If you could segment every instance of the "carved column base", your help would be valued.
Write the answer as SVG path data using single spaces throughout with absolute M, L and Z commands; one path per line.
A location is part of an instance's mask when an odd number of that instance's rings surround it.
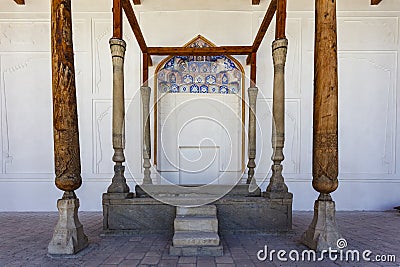
M 337 249 L 337 241 L 342 238 L 340 233 L 339 233 L 335 218 L 335 202 L 331 198 L 329 194 L 320 194 L 319 198 L 315 201 L 314 208 L 314 216 L 312 222 L 307 231 L 303 234 L 301 239 L 304 244 L 310 248 L 314 250 L 319 251 L 326 250 L 330 248 Z
M 55 228 L 52 239 L 48 247 L 48 254 L 68 255 L 75 254 L 83 249 L 88 246 L 88 238 L 84 233 L 82 224 L 80 222 L 78 217 L 79 199 L 76 198 L 72 199 L 58 199 L 57 205 L 59 212 L 59 220 Z
M 250 158 L 248 164 L 247 163 L 248 171 L 248 175 L 246 183 L 248 184 L 255 183 L 254 174 L 255 173 L 254 170 L 256 166 L 255 161 L 253 158 Z
M 107 192 L 108 193 L 129 193 L 130 188 L 129 187 L 126 182 L 126 180 L 124 176 L 124 172 L 125 168 L 123 165 L 115 165 L 114 168 L 114 177 L 112 178 L 112 182 L 110 186 L 108 187 Z
M 150 168 L 151 166 L 150 160 L 147 157 L 146 159 L 145 157 L 143 166 L 144 168 L 144 175 L 143 184 L 152 184 L 152 180 L 150 176 L 151 174 Z
M 264 194 L 264 196 L 272 199 L 291 198 L 292 198 L 292 193 L 288 193 L 288 188 L 284 181 L 284 177 L 282 176 L 282 172 L 283 166 L 281 165 L 272 165 L 272 175 L 270 179 L 270 182 Z

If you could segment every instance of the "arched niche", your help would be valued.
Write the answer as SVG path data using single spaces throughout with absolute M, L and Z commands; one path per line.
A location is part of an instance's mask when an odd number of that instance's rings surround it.
M 240 172 L 244 170 L 244 113 L 244 70 L 241 64 L 234 57 L 222 55 L 220 56 L 171 56 L 166 58 L 162 61 L 158 65 L 155 71 L 155 88 L 154 101 L 155 105 L 154 150 L 154 161 L 159 171 L 163 171 L 160 160 L 160 149 L 163 153 L 165 149 L 162 145 L 167 140 L 160 140 L 160 132 L 165 125 L 166 115 L 162 112 L 163 108 L 160 106 L 166 103 L 167 99 L 174 99 L 165 104 L 168 106 L 181 105 L 182 102 L 189 101 L 196 103 L 202 99 L 213 99 L 224 102 L 225 101 L 239 104 L 228 108 L 221 115 L 221 120 L 224 120 L 224 116 L 229 117 L 232 110 L 236 115 L 240 122 L 235 128 L 228 131 L 229 137 L 232 133 L 230 131 L 235 131 L 240 138 L 239 142 L 232 141 L 236 147 L 238 145 L 240 152 L 239 166 Z M 200 35 L 195 38 L 185 45 L 185 47 L 213 47 L 215 45 Z M 179 159 L 168 159 L 169 162 L 180 161 Z M 208 107 L 205 101 L 204 103 L 204 108 Z M 173 172 L 171 168 L 165 171 Z M 190 108 L 182 112 L 190 111 Z M 210 105 L 209 109 L 215 108 Z M 208 116 L 206 113 L 197 111 Z M 170 166 L 180 165 L 177 163 Z M 175 145 L 180 148 L 179 143 Z M 218 102 L 213 106 L 218 106 Z

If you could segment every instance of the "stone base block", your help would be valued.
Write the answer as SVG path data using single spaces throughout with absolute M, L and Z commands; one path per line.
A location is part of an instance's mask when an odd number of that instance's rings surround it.
M 314 216 L 311 224 L 306 232 L 302 236 L 302 242 L 307 246 L 312 249 L 317 251 L 328 250 L 329 248 L 336 249 L 338 248 L 337 245 L 338 240 L 342 238 L 338 230 L 335 218 L 335 202 L 331 200 L 316 200 L 314 206 Z
M 127 193 L 104 193 L 103 195 L 103 199 L 125 199 L 134 198 L 135 196 L 135 194 L 131 192 Z
M 223 247 L 221 246 L 204 246 L 184 247 L 180 247 L 170 246 L 170 255 L 175 256 L 223 256 Z
M 59 220 L 55 228 L 52 239 L 48 247 L 48 254 L 67 255 L 74 254 L 78 252 L 88 246 L 88 240 L 86 235 L 84 234 L 83 227 L 79 220 L 78 216 L 79 200 L 77 199 L 58 199 L 57 205 L 59 212 Z
M 262 197 L 233 196 L 235 197 L 225 197 L 214 202 L 217 208 L 217 215 L 220 234 L 243 233 L 268 233 L 285 232 L 292 229 L 292 198 L 280 199 L 270 199 Z M 176 207 L 168 205 L 149 197 L 142 196 L 129 199 L 105 199 L 103 196 L 103 219 L 104 233 L 110 235 L 118 235 L 142 233 L 156 233 L 173 234 L 174 230 L 173 228 L 176 215 Z

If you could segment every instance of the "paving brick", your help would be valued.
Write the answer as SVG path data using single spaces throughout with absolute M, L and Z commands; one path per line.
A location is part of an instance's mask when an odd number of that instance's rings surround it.
M 161 259 L 161 260 L 158 265 L 158 267 L 173 267 L 177 265 L 178 261 L 178 259 Z
M 179 259 L 178 263 L 183 264 L 192 263 L 196 263 L 197 259 L 196 257 L 189 257 L 181 256 L 183 257 L 179 257 Z
M 120 267 L 134 267 L 138 265 L 139 265 L 140 261 L 141 260 L 137 260 L 132 259 L 128 260 L 124 260 L 117 266 Z
M 159 260 L 160 262 L 161 257 L 150 256 L 146 256 L 142 259 L 141 264 L 154 265 L 158 264 Z
M 124 259 L 125 258 L 121 257 L 112 256 L 108 258 L 102 263 L 105 264 L 117 264 L 121 263 Z
M 232 257 L 224 256 L 220 257 L 215 257 L 215 260 L 217 264 L 221 263 L 222 264 L 229 264 L 234 263 L 234 261 Z

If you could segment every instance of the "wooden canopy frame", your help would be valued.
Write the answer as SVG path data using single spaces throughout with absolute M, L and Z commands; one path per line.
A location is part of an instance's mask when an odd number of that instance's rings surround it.
M 222 46 L 203 48 L 173 47 L 148 47 L 144 38 L 132 6 L 130 0 L 113 0 L 113 38 L 122 39 L 123 34 L 122 21 L 123 12 L 124 12 L 132 29 L 139 46 L 143 55 L 143 72 L 142 83 L 147 86 L 148 74 L 148 69 L 152 64 L 151 55 L 177 56 L 188 55 L 196 56 L 213 55 L 248 55 L 246 63 L 251 65 L 251 70 L 250 79 L 253 86 L 256 82 L 256 58 L 257 52 L 276 12 L 277 13 L 276 20 L 276 38 L 285 38 L 286 18 L 286 4 L 287 0 L 271 0 L 270 3 L 252 46 Z M 252 4 L 259 4 L 260 1 L 252 0 Z M 140 0 L 136 0 L 134 4 L 140 4 Z
M 247 55 L 246 64 L 251 65 L 250 78 L 251 85 L 256 85 L 256 71 L 257 65 L 256 60 L 258 50 L 262 42 L 276 12 L 276 20 L 275 39 L 282 39 L 286 37 L 286 10 L 287 0 L 271 0 L 262 22 L 252 45 L 250 46 L 222 46 L 203 48 L 173 47 L 149 47 L 147 46 L 130 0 L 113 0 L 113 37 L 121 40 L 123 35 L 122 20 L 123 12 L 124 12 L 132 29 L 139 46 L 143 55 L 143 72 L 142 83 L 147 86 L 148 74 L 148 69 L 152 64 L 151 55 L 166 56 L 177 56 L 190 55 L 194 56 L 215 55 Z M 371 5 L 376 5 L 380 4 L 382 0 L 371 0 Z M 133 0 L 134 5 L 141 5 L 141 0 Z M 252 5 L 259 5 L 260 0 L 252 0 Z M 22 2 L 25 0 L 13 0 L 17 2 Z

